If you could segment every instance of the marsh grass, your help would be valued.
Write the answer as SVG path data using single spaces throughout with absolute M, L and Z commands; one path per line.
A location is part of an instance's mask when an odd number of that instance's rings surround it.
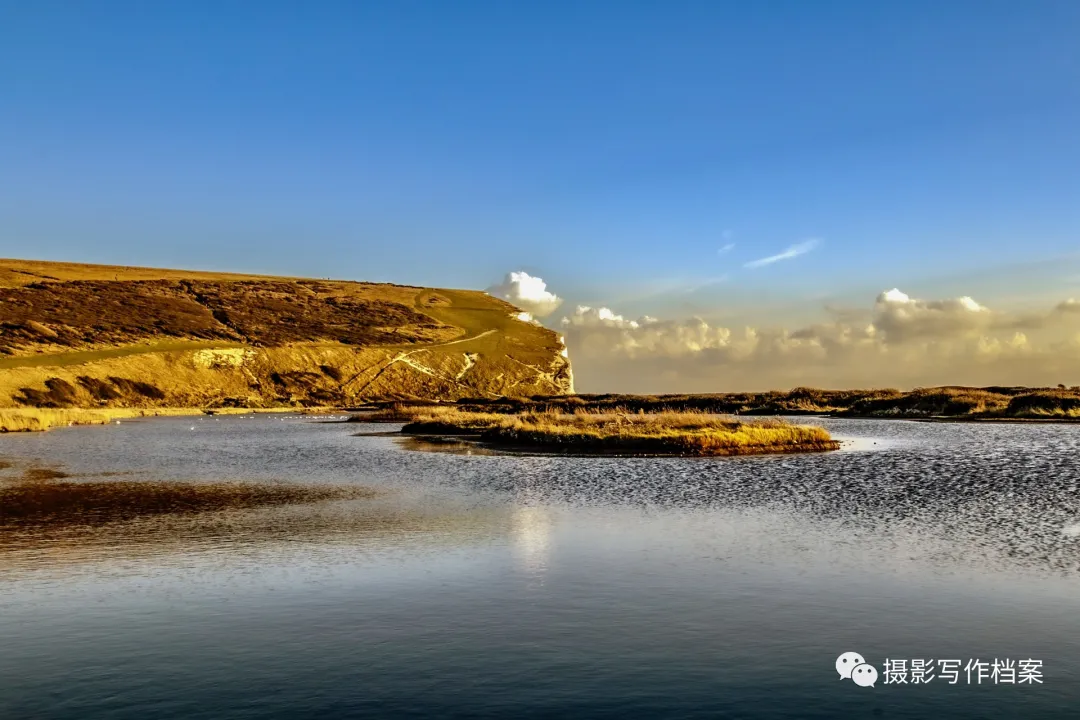
M 694 411 L 648 413 L 623 411 L 597 412 L 581 409 L 571 412 L 547 411 L 528 411 L 516 414 L 465 412 L 451 408 L 425 409 L 402 429 L 407 434 L 474 435 L 489 443 L 515 446 L 535 446 L 567 451 L 606 451 L 708 456 L 836 450 L 839 446 L 822 427 L 796 425 L 779 420 L 741 421 L 729 417 Z
M 0 432 L 42 431 L 55 427 L 74 425 L 107 424 L 117 417 L 131 417 L 131 410 L 120 413 L 110 410 L 72 410 L 29 408 L 0 410 Z
M 1080 386 L 1049 388 L 998 386 L 985 387 L 943 386 L 909 390 L 881 389 L 830 390 L 802 387 L 790 390 L 749 393 L 648 395 L 588 394 L 569 396 L 534 396 L 527 398 L 469 398 L 458 402 L 459 409 L 483 412 L 515 413 L 527 411 L 556 410 L 568 413 L 581 407 L 595 412 L 643 411 L 647 413 L 693 411 L 744 416 L 823 414 L 852 417 L 991 419 L 1080 419 Z
M 1062 389 L 1046 389 L 1026 393 L 1010 398 L 1004 414 L 1015 417 L 1048 418 L 1080 418 L 1080 394 L 1074 390 Z
M 200 415 L 207 411 L 196 408 L 116 408 L 82 409 L 20 408 L 0 409 L 0 433 L 10 432 L 41 431 L 53 428 L 80 425 L 95 425 L 108 424 L 116 420 L 147 417 Z M 247 414 L 255 411 L 243 408 L 222 408 L 212 411 L 217 414 Z M 284 412 L 289 408 L 260 410 L 262 412 Z
M 345 422 L 368 422 L 372 423 L 385 422 L 408 422 L 420 415 L 432 410 L 432 406 L 399 402 L 391 402 L 383 407 L 373 410 L 350 415 Z

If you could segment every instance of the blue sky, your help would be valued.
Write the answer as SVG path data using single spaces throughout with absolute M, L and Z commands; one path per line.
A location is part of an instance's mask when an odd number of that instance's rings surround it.
M 528 270 L 572 302 L 618 302 L 627 312 L 660 314 L 786 311 L 859 297 L 896 285 L 951 295 L 1000 293 L 1011 301 L 1067 293 L 1080 277 L 1080 2 L 1062 1 L 490 2 L 69 2 L 0 0 L 0 256 L 250 271 L 484 288 L 511 270 Z M 757 267 L 744 265 L 795 246 L 810 251 Z

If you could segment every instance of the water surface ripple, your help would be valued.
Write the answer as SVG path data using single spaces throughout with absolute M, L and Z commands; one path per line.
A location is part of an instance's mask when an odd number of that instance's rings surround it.
M 819 455 L 728 458 L 584 458 L 417 451 L 390 437 L 356 437 L 388 426 L 324 423 L 296 416 L 169 418 L 0 438 L 0 482 L 12 482 L 34 467 L 68 473 L 72 482 L 284 483 L 372 488 L 373 497 L 130 518 L 106 523 L 0 527 L 0 718 L 580 717 L 943 717 L 1074 717 L 1080 694 L 1080 500 L 1077 491 L 1080 426 L 1047 424 L 957 424 L 821 419 L 846 449 Z M 885 658 L 1038 658 L 1046 666 L 1042 685 L 949 684 L 856 686 L 837 678 L 832 661 L 852 649 L 880 667 Z

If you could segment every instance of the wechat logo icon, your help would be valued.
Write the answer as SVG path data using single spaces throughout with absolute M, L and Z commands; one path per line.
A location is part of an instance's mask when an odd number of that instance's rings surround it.
M 836 659 L 835 668 L 841 679 L 850 679 L 857 685 L 864 687 L 873 687 L 878 679 L 878 673 L 875 667 L 865 662 L 863 656 L 855 652 L 844 652 Z

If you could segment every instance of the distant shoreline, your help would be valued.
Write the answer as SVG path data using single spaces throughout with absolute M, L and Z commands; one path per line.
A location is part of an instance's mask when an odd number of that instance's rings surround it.
M 939 422 L 1028 423 L 1080 423 L 1080 386 L 1051 388 L 1009 387 L 974 388 L 950 386 L 903 391 L 883 389 L 833 391 L 809 388 L 751 393 L 657 395 L 595 394 L 557 395 L 535 395 L 521 398 L 493 397 L 466 398 L 454 401 L 373 399 L 357 406 L 325 405 L 301 405 L 252 407 L 174 406 L 127 408 L 121 407 L 84 407 L 52 408 L 25 406 L 0 408 L 0 432 L 44 430 L 53 427 L 84 424 L 104 424 L 127 418 L 168 415 L 227 414 L 265 412 L 329 413 L 334 412 L 369 412 L 364 417 L 387 421 L 409 421 L 418 409 L 451 408 L 464 412 L 510 415 L 525 412 L 579 412 L 634 414 L 640 413 L 691 412 L 747 418 L 765 418 L 778 416 Z
M 894 417 L 821 414 L 815 416 L 834 419 L 885 420 L 900 420 L 916 422 L 939 423 L 990 423 L 1013 424 L 1069 424 L 1080 423 L 1080 417 L 1049 417 L 1045 418 L 1033 417 L 1004 417 L 982 416 L 958 416 L 910 417 L 898 416 Z
M 803 416 L 879 419 L 913 419 L 935 421 L 998 421 L 1072 422 L 1080 419 L 1080 386 L 1048 388 L 995 386 L 983 388 L 948 386 L 902 391 L 891 389 L 824 390 L 812 388 L 796 388 L 792 390 L 743 393 L 646 395 L 612 394 L 583 394 L 560 396 L 533 396 L 526 398 L 468 398 L 451 403 L 399 402 L 372 403 L 373 408 L 384 410 L 399 406 L 452 406 L 464 411 L 506 413 L 529 411 L 575 411 L 639 413 L 676 412 L 702 412 L 740 417 Z
M 25 407 L 21 408 L 0 408 L 0 435 L 8 433 L 43 431 L 59 427 L 87 425 L 105 425 L 126 420 L 162 417 L 186 417 L 202 415 L 236 415 L 295 412 L 310 414 L 332 413 L 341 411 L 328 407 L 311 408 L 284 407 L 256 408 L 221 408 L 175 407 L 140 408 L 68 408 L 62 409 Z

